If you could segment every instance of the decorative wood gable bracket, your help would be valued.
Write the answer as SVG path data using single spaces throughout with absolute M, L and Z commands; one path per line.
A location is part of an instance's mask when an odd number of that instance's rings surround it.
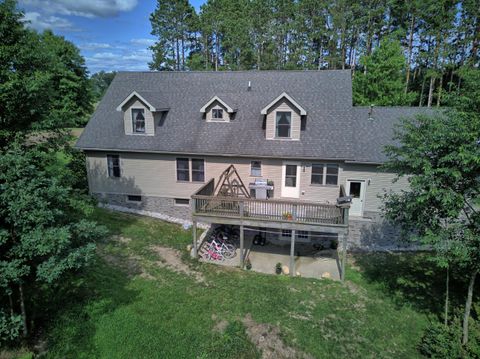
M 205 113 L 209 107 L 209 106 L 215 102 L 218 102 L 223 105 L 226 109 L 228 113 L 232 113 L 236 112 L 236 109 L 234 109 L 227 104 L 227 103 L 222 100 L 217 96 L 215 96 L 205 104 L 200 110 L 200 112 Z
M 146 105 L 151 112 L 161 111 L 161 109 L 158 109 L 158 110 L 152 105 L 143 97 L 135 91 L 133 91 L 130 95 L 129 94 L 116 109 L 118 111 L 122 111 L 122 108 L 134 97 L 138 98 L 141 101 Z
M 289 95 L 285 92 L 282 93 L 282 94 L 275 99 L 264 108 L 260 111 L 262 115 L 267 115 L 268 110 L 279 101 L 284 98 L 288 100 L 291 103 L 300 111 L 300 115 L 303 116 L 307 115 L 307 113 L 305 109 L 301 106 Z

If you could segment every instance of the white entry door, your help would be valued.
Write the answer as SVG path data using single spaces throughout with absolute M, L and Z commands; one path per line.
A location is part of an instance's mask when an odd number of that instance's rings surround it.
M 282 168 L 282 197 L 299 198 L 300 192 L 300 171 L 301 163 L 295 162 L 284 162 Z
M 347 180 L 347 184 L 346 189 L 347 195 L 352 196 L 352 201 L 350 209 L 349 214 L 353 216 L 363 216 L 363 211 L 365 196 L 365 180 Z

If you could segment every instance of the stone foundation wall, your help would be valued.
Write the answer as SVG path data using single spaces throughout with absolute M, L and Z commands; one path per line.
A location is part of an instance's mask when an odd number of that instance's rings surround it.
M 394 226 L 384 219 L 378 212 L 365 213 L 363 218 L 350 217 L 349 223 L 348 250 L 373 251 L 398 251 L 419 250 L 419 246 L 412 244 L 402 237 L 400 229 Z
M 350 222 L 348 240 L 348 249 L 362 251 L 397 251 L 416 250 L 420 249 L 419 247 L 407 242 L 401 238 L 400 230 L 393 226 L 383 219 L 379 213 L 375 212 L 365 212 L 364 217 L 360 218 L 350 217 Z M 93 195 L 102 203 L 117 207 L 121 207 L 141 211 L 145 211 L 159 213 L 163 215 L 188 221 L 191 221 L 190 206 L 182 205 L 184 206 L 176 205 L 173 198 L 142 196 L 142 202 L 137 202 L 127 201 L 127 195 L 102 193 L 94 193 Z M 268 240 L 279 244 L 289 242 L 289 239 L 284 239 L 272 234 L 267 234 Z M 319 241 L 314 234 L 312 238 L 313 243 Z M 318 238 L 324 239 L 320 235 Z
M 191 220 L 190 206 L 184 205 L 176 205 L 173 198 L 146 196 L 142 196 L 141 202 L 137 202 L 127 201 L 127 195 L 102 193 L 93 193 L 100 203 L 103 203 L 115 206 L 128 208 L 136 210 L 155 212 L 161 213 L 168 216 L 175 217 L 180 219 Z

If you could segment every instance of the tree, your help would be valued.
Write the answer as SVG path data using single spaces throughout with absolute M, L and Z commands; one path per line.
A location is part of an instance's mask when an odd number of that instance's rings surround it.
M 354 103 L 358 105 L 368 105 L 372 104 L 379 105 L 408 105 L 413 99 L 413 94 L 404 92 L 405 64 L 405 59 L 399 42 L 395 40 L 383 40 L 378 48 L 369 56 L 365 56 L 360 59 L 360 63 L 366 70 L 362 73 L 358 73 L 355 77 L 353 83 L 353 89 Z
M 84 178 L 80 178 L 78 154 L 69 147 L 69 134 L 65 129 L 80 122 L 91 110 L 91 93 L 84 60 L 75 46 L 49 31 L 39 34 L 24 27 L 22 13 L 17 11 L 15 1 L 7 0 L 0 3 L 0 114 L 0 341 L 16 339 L 21 331 L 26 338 L 30 324 L 35 318 L 31 315 L 37 302 L 41 299 L 46 286 L 54 288 L 60 285 L 67 274 L 84 267 L 93 257 L 95 248 L 94 241 L 105 235 L 105 230 L 85 218 L 93 208 L 86 195 Z M 60 162 L 59 157 L 68 157 L 70 163 Z
M 53 130 L 75 126 L 85 120 L 86 116 L 92 112 L 92 95 L 84 60 L 80 55 L 78 49 L 71 43 L 49 31 L 40 35 L 33 31 L 27 30 L 21 20 L 22 13 L 16 11 L 14 1 L 9 0 L 0 3 L 0 36 L 1 40 L 0 49 L 0 148 L 7 140 L 4 136 L 20 131 L 46 129 Z
M 48 142 L 28 146 L 20 137 L 0 153 L 0 273 L 2 293 L 9 295 L 9 309 L 11 321 L 15 320 L 17 311 L 21 313 L 24 337 L 28 335 L 28 308 L 33 306 L 41 291 L 41 283 L 56 286 L 65 274 L 81 268 L 93 258 L 95 251 L 94 241 L 102 237 L 106 232 L 94 222 L 84 219 L 91 209 L 78 193 L 73 190 L 69 179 L 74 176 L 65 168 L 63 175 L 59 176 L 56 156 Z M 19 302 L 19 310 L 14 304 Z
M 410 189 L 399 193 L 386 194 L 385 209 L 387 218 L 399 224 L 406 230 L 418 232 L 417 239 L 435 250 L 435 258 L 442 267 L 454 265 L 464 270 L 468 274 L 469 282 L 463 322 L 463 345 L 468 342 L 468 325 L 475 281 L 480 268 L 480 213 L 478 209 L 478 202 L 480 191 L 480 115 L 480 90 L 478 86 L 480 75 L 478 70 L 467 70 L 462 75 L 465 92 L 458 98 L 451 98 L 452 109 L 437 113 L 432 116 L 420 116 L 414 119 L 405 119 L 402 128 L 396 133 L 396 139 L 401 145 L 387 147 L 386 152 L 389 158 L 384 167 L 397 173 L 399 177 L 409 177 Z
M 169 0 L 167 1 L 158 1 L 155 11 L 151 14 L 150 19 L 152 27 L 152 35 L 158 36 L 158 41 L 151 48 L 153 52 L 153 60 L 149 65 L 152 70 L 185 70 L 188 48 L 191 41 L 191 37 L 194 27 L 196 14 L 194 8 L 189 4 L 188 0 Z
M 96 101 L 100 101 L 105 93 L 116 74 L 116 71 L 106 72 L 102 70 L 102 71 L 96 73 L 92 75 L 90 79 L 92 86 L 93 91 L 93 95 Z

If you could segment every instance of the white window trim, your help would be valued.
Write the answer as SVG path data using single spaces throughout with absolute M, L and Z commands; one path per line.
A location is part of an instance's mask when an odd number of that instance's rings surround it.
M 106 159 L 107 167 L 107 178 L 114 179 L 119 179 L 123 177 L 123 173 L 122 158 L 120 154 L 111 153 L 107 153 L 105 159 Z M 110 156 L 118 156 L 118 163 L 120 175 L 119 177 L 114 176 L 110 176 L 109 171 L 109 166 L 108 157 Z
M 277 140 L 286 140 L 290 141 L 295 139 L 292 138 L 292 130 L 293 116 L 293 112 L 292 110 L 288 111 L 284 110 L 275 110 L 274 113 L 274 132 L 275 130 L 274 139 Z M 277 132 L 277 113 L 290 113 L 290 127 L 289 136 L 287 137 L 279 137 Z
M 207 122 L 221 122 L 221 123 L 225 122 L 229 122 L 229 118 L 228 111 L 225 111 L 225 109 L 218 105 L 216 105 L 211 108 L 209 112 L 210 114 L 209 118 Z M 222 119 L 216 118 L 213 117 L 213 112 L 214 108 L 216 110 L 221 110 L 223 111 L 223 115 Z
M 135 135 L 146 135 L 147 133 L 147 121 L 145 108 L 141 107 L 131 107 L 130 110 L 130 118 L 132 126 L 132 134 Z M 136 133 L 134 124 L 133 111 L 135 110 L 143 110 L 144 122 L 144 128 L 145 128 L 144 132 L 137 132 Z
M 175 182 L 178 183 L 188 183 L 199 184 L 206 183 L 206 167 L 207 162 L 205 158 L 191 157 L 175 157 Z M 193 181 L 192 174 L 193 176 L 192 164 L 192 160 L 196 160 L 194 159 L 203 160 L 204 162 L 204 180 L 202 181 Z M 188 159 L 188 167 L 189 179 L 188 181 L 182 180 L 178 180 L 177 173 L 178 170 L 177 165 L 177 161 L 179 158 L 184 159 Z
M 262 161 L 258 160 L 252 160 L 250 164 L 250 176 L 253 177 L 262 177 Z M 253 167 L 253 162 L 258 162 L 260 165 L 260 173 L 259 175 L 255 175 L 252 173 Z
M 339 186 L 340 174 L 340 167 L 338 164 L 328 163 L 312 163 L 311 167 L 310 178 L 310 185 L 312 186 L 333 187 L 337 187 Z M 327 169 L 327 165 L 336 165 L 338 170 L 337 175 L 337 184 L 326 184 Z M 314 165 L 322 165 L 323 167 L 322 184 L 312 182 L 313 168 Z
M 185 198 L 174 198 L 174 206 L 181 207 L 189 207 L 190 205 L 190 200 L 191 199 Z M 189 203 L 185 204 L 181 204 L 177 203 L 177 201 L 178 199 L 183 200 L 188 200 L 189 202 Z

